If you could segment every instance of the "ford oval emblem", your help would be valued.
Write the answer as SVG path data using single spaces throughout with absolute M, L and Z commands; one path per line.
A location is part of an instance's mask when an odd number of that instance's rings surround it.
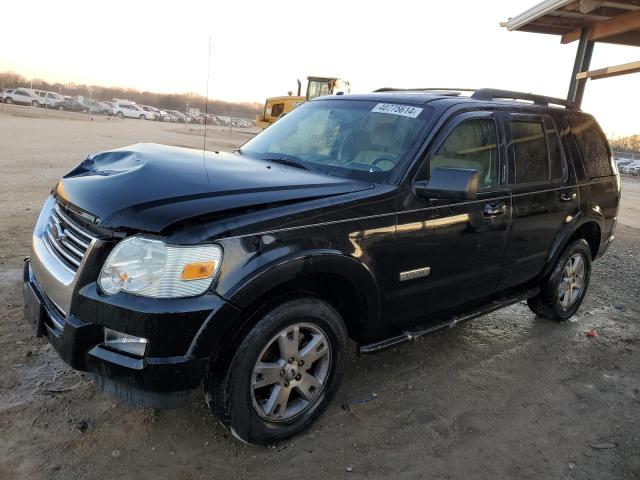
M 54 239 L 58 242 L 64 241 L 67 237 L 61 225 L 56 223 L 56 224 L 51 225 L 50 231 Z

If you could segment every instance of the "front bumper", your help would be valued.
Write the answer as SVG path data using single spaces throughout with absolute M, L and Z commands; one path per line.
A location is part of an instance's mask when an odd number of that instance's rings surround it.
M 95 282 L 83 285 L 74 292 L 72 308 L 68 314 L 63 315 L 40 286 L 28 260 L 24 266 L 23 288 L 25 317 L 34 323 L 36 335 L 45 336 L 63 360 L 75 369 L 87 372 L 93 377 L 101 390 L 135 405 L 157 408 L 175 408 L 187 403 L 207 372 L 210 353 L 216 349 L 220 340 L 236 319 L 239 311 L 212 293 L 197 297 L 184 299 L 158 300 L 123 295 L 105 296 L 98 292 Z M 104 344 L 104 328 L 149 339 L 148 353 L 142 358 L 114 350 Z

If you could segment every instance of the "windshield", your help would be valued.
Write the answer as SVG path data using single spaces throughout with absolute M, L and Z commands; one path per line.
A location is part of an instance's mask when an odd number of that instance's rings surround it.
M 376 183 L 389 183 L 395 174 L 405 167 L 410 152 L 423 131 L 430 114 L 428 107 L 343 99 L 308 102 L 298 107 L 244 145 L 241 150 L 242 154 L 264 160 L 297 162 L 310 169 L 315 169 L 327 174 Z

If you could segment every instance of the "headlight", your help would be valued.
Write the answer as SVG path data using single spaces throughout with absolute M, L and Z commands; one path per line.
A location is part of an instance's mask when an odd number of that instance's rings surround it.
M 163 241 L 136 236 L 121 241 L 109 255 L 100 273 L 98 284 L 104 292 L 111 295 L 122 291 L 142 296 L 158 298 L 171 298 L 195 296 L 204 293 L 210 286 L 220 267 L 222 256 L 222 248 L 217 245 L 179 246 L 165 244 Z

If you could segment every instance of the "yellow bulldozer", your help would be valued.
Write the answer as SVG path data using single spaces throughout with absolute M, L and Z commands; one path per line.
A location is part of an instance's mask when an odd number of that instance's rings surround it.
M 350 83 L 339 78 L 329 77 L 308 76 L 307 83 L 306 95 L 301 95 L 302 83 L 298 80 L 297 96 L 291 91 L 285 96 L 271 97 L 266 99 L 264 109 L 262 114 L 256 116 L 256 125 L 261 128 L 266 128 L 301 104 L 314 98 L 325 95 L 344 94 L 350 91 Z

